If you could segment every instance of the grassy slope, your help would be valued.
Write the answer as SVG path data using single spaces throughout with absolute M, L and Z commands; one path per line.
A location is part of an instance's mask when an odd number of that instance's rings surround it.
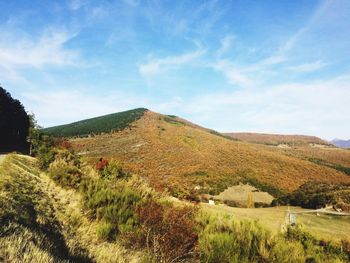
M 0 234 L 0 261 L 11 262 L 69 262 L 108 262 L 140 262 L 140 257 L 136 251 L 131 253 L 117 243 L 103 242 L 97 239 L 96 232 L 97 223 L 89 221 L 82 212 L 79 202 L 80 196 L 75 191 L 63 189 L 55 184 L 44 174 L 37 169 L 35 159 L 29 157 L 16 155 L 9 155 L 0 166 L 0 221 L 1 225 Z
M 284 154 L 313 162 L 317 164 L 330 167 L 338 170 L 344 173 L 350 174 L 350 150 L 337 148 L 325 141 L 317 137 L 300 135 L 282 135 L 270 134 L 248 133 L 227 133 L 227 135 L 240 140 L 265 145 L 269 145 L 265 149 L 276 151 Z M 280 144 L 286 144 L 292 147 L 270 147 L 273 146 L 277 146 Z
M 224 214 L 238 220 L 252 220 L 256 221 L 271 231 L 276 234 L 281 232 L 281 227 L 284 223 L 286 219 L 287 207 L 260 208 L 256 209 L 252 208 L 237 208 L 220 205 L 214 205 L 202 204 L 203 210 L 216 214 Z M 338 241 L 349 238 L 350 234 L 350 217 L 333 216 L 321 214 L 318 216 L 315 214 L 297 214 L 297 223 L 303 225 L 306 231 L 318 238 L 328 240 Z M 308 211 L 310 210 L 296 207 L 290 207 L 291 211 Z
M 74 147 L 80 152 L 90 157 L 97 158 L 103 156 L 114 157 L 122 161 L 126 167 L 137 173 L 147 176 L 153 186 L 160 189 L 169 188 L 174 192 L 178 190 L 188 192 L 197 185 L 207 188 L 223 189 L 245 178 L 254 178 L 259 182 L 286 191 L 294 190 L 304 183 L 311 180 L 338 182 L 350 182 L 350 177 L 333 169 L 304 160 L 266 149 L 261 146 L 227 139 L 197 126 L 186 123 L 179 119 L 158 114 L 148 111 L 143 117 L 133 123 L 133 128 L 124 130 L 113 134 L 105 134 L 89 138 L 77 138 L 72 140 Z
M 350 175 L 350 150 L 343 149 L 332 147 L 323 147 L 303 146 L 299 146 L 288 148 L 281 148 L 272 146 L 260 145 L 256 145 L 263 149 L 293 157 L 312 162 L 319 165 L 332 168 L 346 174 Z
M 57 126 L 43 129 L 44 132 L 51 135 L 59 137 L 85 136 L 92 134 L 96 134 L 108 132 L 121 130 L 129 126 L 133 122 L 143 116 L 144 112 L 148 109 L 141 108 L 136 109 L 107 115 L 89 119 L 76 122 L 70 124 Z

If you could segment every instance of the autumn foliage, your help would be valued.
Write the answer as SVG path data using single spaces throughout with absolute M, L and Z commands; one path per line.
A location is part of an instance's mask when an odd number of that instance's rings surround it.
M 196 231 L 197 226 L 194 217 L 196 216 L 197 208 L 193 206 L 175 207 L 169 204 L 161 204 L 154 201 L 150 201 L 145 205 L 138 207 L 136 211 L 140 222 L 140 228 L 139 235 L 135 236 L 138 244 L 147 247 L 150 256 L 157 262 L 167 262 L 176 261 L 176 262 L 194 257 L 194 253 L 198 238 L 198 235 Z
M 104 158 L 100 158 L 98 162 L 96 163 L 95 167 L 97 171 L 101 171 L 102 170 L 107 166 L 108 166 L 109 162 L 108 160 Z

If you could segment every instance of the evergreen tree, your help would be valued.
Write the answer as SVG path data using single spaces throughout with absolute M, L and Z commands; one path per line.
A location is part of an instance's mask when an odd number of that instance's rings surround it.
M 27 137 L 29 132 L 29 128 L 30 122 L 29 117 L 20 101 L 12 98 L 9 92 L 8 92 L 0 86 L 0 152 L 14 151 L 18 151 L 27 152 L 29 148 L 29 145 L 27 141 Z

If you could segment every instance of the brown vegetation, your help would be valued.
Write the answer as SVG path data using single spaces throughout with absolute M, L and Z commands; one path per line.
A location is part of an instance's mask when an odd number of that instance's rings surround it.
M 307 146 L 310 144 L 329 145 L 329 143 L 315 136 L 299 135 L 287 135 L 275 134 L 253 133 L 240 133 L 225 133 L 225 135 L 229 136 L 236 139 L 248 142 L 261 144 L 272 145 L 276 146 L 281 144 L 285 144 L 291 146 Z
M 122 131 L 109 134 L 103 134 L 88 138 L 77 138 L 70 141 L 77 151 L 86 156 L 94 163 L 101 157 L 112 157 L 118 159 L 126 169 L 143 176 L 148 179 L 151 185 L 160 190 L 169 189 L 175 196 L 189 196 L 195 192 L 208 192 L 212 194 L 217 194 L 228 187 L 246 179 L 253 179 L 258 183 L 285 191 L 291 191 L 308 181 L 339 182 L 337 183 L 350 182 L 350 177 L 331 168 L 323 166 L 292 156 L 287 156 L 279 152 L 266 149 L 262 146 L 227 139 L 207 130 L 191 124 L 175 117 L 166 116 L 147 111 L 144 116 Z

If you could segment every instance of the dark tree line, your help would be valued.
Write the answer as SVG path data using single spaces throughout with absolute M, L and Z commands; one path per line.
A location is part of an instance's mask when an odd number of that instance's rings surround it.
M 28 152 L 29 148 L 29 144 L 27 140 L 30 124 L 30 119 L 28 115 L 20 101 L 12 98 L 11 94 L 4 89 L 0 85 L 0 152 L 17 151 Z

